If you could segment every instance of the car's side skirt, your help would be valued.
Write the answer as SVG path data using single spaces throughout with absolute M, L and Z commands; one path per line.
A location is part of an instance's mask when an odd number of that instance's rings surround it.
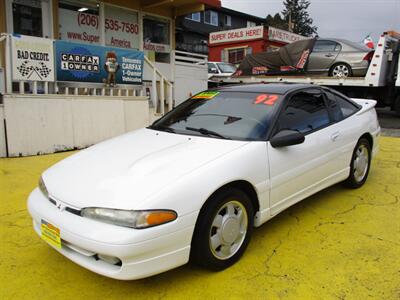
M 274 205 L 270 210 L 271 214 L 271 218 L 287 208 L 304 199 L 326 188 L 344 180 L 349 176 L 350 168 L 348 167 L 319 181 L 314 184 L 279 202 Z

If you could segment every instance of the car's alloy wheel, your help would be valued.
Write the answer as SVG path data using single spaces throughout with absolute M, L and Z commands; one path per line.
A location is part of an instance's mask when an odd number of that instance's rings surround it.
M 249 242 L 253 226 L 254 215 L 252 204 L 248 196 L 240 190 L 234 188 L 230 188 L 221 191 L 211 197 L 200 211 L 193 238 L 191 252 L 191 259 L 198 264 L 205 267 L 218 270 L 228 267 L 236 262 L 241 256 L 245 250 Z
M 337 64 L 332 68 L 331 75 L 332 76 L 336 78 L 345 78 L 351 76 L 351 69 L 348 65 L 344 64 Z
M 357 182 L 361 182 L 364 178 L 368 169 L 369 159 L 369 151 L 366 146 L 367 145 L 361 144 L 360 144 L 358 148 L 356 150 L 356 154 L 354 162 L 353 167 L 354 176 Z
M 248 218 L 246 208 L 238 201 L 233 200 L 226 203 L 221 207 L 215 216 L 210 229 L 209 238 L 209 246 L 213 255 L 218 259 L 222 259 L 223 260 L 228 259 L 235 254 L 243 243 L 244 239 L 245 239 L 248 225 Z
M 371 160 L 371 146 L 368 140 L 362 137 L 358 142 L 354 150 L 350 167 L 350 175 L 346 181 L 346 185 L 352 188 L 357 188 L 362 186 L 365 182 L 368 176 Z

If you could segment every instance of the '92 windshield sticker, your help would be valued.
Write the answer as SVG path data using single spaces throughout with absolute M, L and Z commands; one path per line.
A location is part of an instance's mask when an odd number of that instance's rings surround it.
M 279 96 L 274 94 L 262 94 L 257 96 L 255 102 L 254 100 L 254 104 L 263 104 L 271 106 L 273 106 L 279 98 Z
M 207 92 L 202 92 L 192 97 L 192 99 L 205 99 L 210 100 L 216 97 L 221 92 L 213 91 L 205 91 Z

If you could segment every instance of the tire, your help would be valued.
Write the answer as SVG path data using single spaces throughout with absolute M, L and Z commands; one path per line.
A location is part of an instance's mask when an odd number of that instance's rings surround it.
M 337 78 L 344 78 L 351 77 L 352 75 L 352 70 L 350 66 L 346 63 L 335 63 L 331 68 L 328 75 Z
M 206 203 L 201 210 L 197 221 L 191 247 L 191 261 L 200 266 L 214 270 L 222 270 L 234 264 L 243 254 L 250 240 L 253 228 L 254 214 L 254 210 L 250 199 L 245 193 L 238 189 L 234 188 L 231 188 L 222 190 L 211 197 Z M 243 217 L 238 218 L 239 214 Z
M 367 179 L 369 173 L 371 161 L 371 146 L 369 142 L 366 138 L 361 138 L 358 142 L 353 152 L 352 159 L 350 165 L 350 172 L 349 176 L 344 183 L 347 187 L 352 188 L 360 188 L 364 184 Z

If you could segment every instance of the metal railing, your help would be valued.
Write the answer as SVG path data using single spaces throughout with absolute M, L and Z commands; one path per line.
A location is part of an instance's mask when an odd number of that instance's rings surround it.
M 125 97 L 146 96 L 146 87 L 144 84 L 136 86 L 120 84 L 114 87 L 108 87 L 101 83 L 69 82 L 53 81 L 55 82 L 29 81 L 12 81 L 11 35 L 6 33 L 0 33 L 0 43 L 4 43 L 5 57 L 5 94 L 31 94 L 35 95 L 44 94 L 69 95 L 89 95 L 96 96 Z M 172 68 L 172 75 L 169 79 L 159 68 L 155 62 L 151 61 L 148 57 L 144 56 L 144 63 L 148 67 L 147 70 L 151 72 L 150 76 L 145 76 L 151 80 L 150 95 L 150 100 L 153 105 L 155 113 L 163 115 L 166 111 L 170 111 L 174 107 L 175 69 L 179 66 L 183 66 L 187 67 L 196 66 L 196 68 L 200 65 L 206 68 L 207 62 L 207 56 L 205 55 L 181 51 L 172 51 L 170 64 Z
M 5 57 L 5 94 L 31 94 L 35 95 L 40 94 L 73 95 L 85 95 L 102 96 L 119 97 L 123 96 L 130 97 L 141 96 L 146 95 L 144 85 L 139 85 L 135 86 L 129 85 L 120 85 L 113 87 L 107 87 L 101 83 L 67 82 L 53 81 L 55 82 L 29 81 L 13 81 L 12 76 L 11 35 L 6 33 L 0 33 L 0 43 L 4 43 Z M 153 73 L 152 85 L 153 89 L 151 96 L 153 102 L 156 107 L 157 102 L 164 103 L 167 98 L 169 110 L 173 105 L 172 95 L 173 83 L 167 80 L 160 70 L 156 68 L 154 64 L 145 56 L 145 63 L 149 66 Z M 163 115 L 165 112 L 164 105 L 160 105 L 160 111 Z M 167 94 L 166 98 L 164 89 L 164 85 L 168 86 Z M 160 82 L 160 90 L 157 89 L 157 82 Z

